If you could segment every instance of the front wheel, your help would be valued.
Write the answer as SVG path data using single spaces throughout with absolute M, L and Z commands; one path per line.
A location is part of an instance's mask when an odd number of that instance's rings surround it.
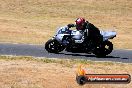
M 48 40 L 45 44 L 45 49 L 50 53 L 58 53 L 64 50 L 64 46 L 59 43 L 56 39 L 52 39 Z
M 94 54 L 98 57 L 104 57 L 112 52 L 113 48 L 113 46 L 112 42 L 108 41 L 104 41 L 100 46 L 95 49 Z

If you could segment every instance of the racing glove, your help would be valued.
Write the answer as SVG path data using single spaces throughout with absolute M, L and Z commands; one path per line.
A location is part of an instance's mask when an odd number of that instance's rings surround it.
M 67 24 L 68 28 L 75 27 L 75 24 L 68 24 L 68 26 Z

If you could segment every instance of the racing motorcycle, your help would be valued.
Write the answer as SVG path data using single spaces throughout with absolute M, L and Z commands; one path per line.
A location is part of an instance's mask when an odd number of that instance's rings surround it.
M 66 27 L 62 27 L 58 28 L 58 29 L 55 35 L 55 36 L 48 40 L 45 44 L 45 49 L 50 53 L 58 53 L 64 50 L 68 52 L 77 53 L 85 53 L 89 54 L 93 53 L 94 54 L 98 57 L 103 57 L 111 53 L 113 49 L 113 45 L 112 42 L 109 41 L 109 39 L 114 39 L 112 38 L 116 37 L 116 32 L 114 31 L 100 31 L 101 36 L 102 34 L 103 39 L 100 43 L 99 45 L 98 45 L 91 41 L 93 40 L 88 40 L 84 42 L 85 39 L 83 33 L 81 33 L 81 31 L 76 30 L 72 30 L 68 29 Z

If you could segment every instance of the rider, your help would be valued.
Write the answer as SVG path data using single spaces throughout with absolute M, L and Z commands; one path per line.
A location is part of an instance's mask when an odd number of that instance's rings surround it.
M 83 32 L 84 36 L 84 41 L 88 40 L 89 39 L 93 41 L 94 43 L 98 45 L 102 40 L 103 39 L 100 33 L 100 30 L 91 23 L 90 23 L 83 18 L 77 18 L 75 22 L 75 24 L 68 24 L 67 26 L 68 28 L 75 27 L 76 27 L 76 29 Z

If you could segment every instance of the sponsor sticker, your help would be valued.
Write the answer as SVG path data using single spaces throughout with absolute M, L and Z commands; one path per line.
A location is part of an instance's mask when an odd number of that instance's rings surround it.
M 78 84 L 82 85 L 87 83 L 91 84 L 89 83 L 94 83 L 98 84 L 103 83 L 117 83 L 115 84 L 119 83 L 121 84 L 122 83 L 130 83 L 131 79 L 131 76 L 128 74 L 86 74 L 86 71 L 85 70 L 81 68 L 81 67 L 80 65 L 78 72 L 76 76 L 76 80 Z

